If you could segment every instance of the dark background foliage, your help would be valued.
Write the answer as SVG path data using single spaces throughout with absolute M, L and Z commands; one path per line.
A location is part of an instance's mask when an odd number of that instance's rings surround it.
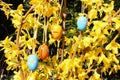
M 67 13 L 66 28 L 67 26 L 66 30 L 73 29 L 71 28 L 76 27 L 76 19 L 75 19 L 80 11 L 81 11 L 81 4 L 80 0 L 67 0 Z M 2 40 L 7 36 L 15 36 L 15 32 L 14 34 L 15 29 L 13 27 L 12 23 L 10 19 L 7 20 L 6 16 L 5 16 L 3 11 L 0 10 L 0 40 Z M 4 74 L 4 79 L 8 79 L 9 80 L 10 76 L 12 75 L 12 71 L 6 71 L 6 67 L 8 65 L 3 61 L 5 61 L 4 52 L 2 51 L 0 51 L 0 80 L 1 80 L 1 75 L 3 76 Z M 24 6 L 26 10 L 26 12 L 29 7 L 28 2 L 30 0 L 1 0 L 7 3 L 13 4 L 14 5 L 10 8 L 15 9 L 16 9 L 19 4 L 24 4 Z M 120 77 L 120 72 L 116 73 L 118 74 L 112 74 L 112 76 L 108 76 L 110 75 L 104 76 L 103 74 L 103 79 L 106 80 L 106 79 L 109 80 L 118 80 L 120 79 L 119 75 Z M 115 7 L 115 8 L 113 9 L 117 11 L 120 7 L 120 0 L 113 0 L 115 1 L 115 5 L 114 3 Z M 70 35 L 68 31 L 66 35 L 68 37 L 72 36 L 71 33 Z M 104 0 L 107 2 L 109 2 L 109 0 Z

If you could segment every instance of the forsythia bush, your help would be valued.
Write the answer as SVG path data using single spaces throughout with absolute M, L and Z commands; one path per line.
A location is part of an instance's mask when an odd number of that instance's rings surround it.
M 120 10 L 116 11 L 114 11 L 114 1 L 111 1 L 109 4 L 104 2 L 104 0 L 80 0 L 82 3 L 83 7 L 83 12 L 80 13 L 76 19 L 76 24 L 78 19 L 82 16 L 86 16 L 87 20 L 86 29 L 84 30 L 80 30 L 75 27 L 73 28 L 75 29 L 69 29 L 71 30 L 66 29 L 69 34 L 75 34 L 71 37 L 67 37 L 64 30 L 64 22 L 65 13 L 62 12 L 63 8 L 63 4 L 65 0 L 30 0 L 28 4 L 32 7 L 26 12 L 23 5 L 21 3 L 16 10 L 11 9 L 12 4 L 8 4 L 1 1 L 0 4 L 2 6 L 1 8 L 4 12 L 7 17 L 7 18 L 11 17 L 12 22 L 15 29 L 16 29 L 15 34 L 16 32 L 16 40 L 12 40 L 12 36 L 7 36 L 4 40 L 0 41 L 0 46 L 4 51 L 6 59 L 6 61 L 4 61 L 8 64 L 7 69 L 8 70 L 13 70 L 14 74 L 13 79 L 16 80 L 83 80 L 87 79 L 94 80 L 101 80 L 102 78 L 102 74 L 107 75 L 107 74 L 111 75 L 111 73 L 117 73 L 118 70 L 120 70 L 119 59 L 118 60 L 119 55 L 119 51 L 120 45 L 117 40 L 119 38 L 120 28 L 120 18 L 119 14 Z M 35 55 L 39 58 L 38 63 L 34 64 L 38 67 L 34 70 L 28 67 L 28 59 L 29 55 Z M 53 46 L 58 48 L 54 48 L 50 49 L 44 46 L 48 46 L 49 48 L 54 47 L 50 45 L 55 45 Z M 38 34 L 40 29 L 42 34 Z M 114 35 L 113 34 L 114 32 L 118 32 Z M 41 49 L 38 47 L 42 45 Z M 30 34 L 32 30 L 33 34 Z M 38 38 L 38 35 L 40 35 L 40 38 Z M 34 63 L 34 61 L 29 63 Z M 88 12 L 84 12 L 86 10 Z M 66 26 L 66 28 L 68 27 L 70 26 Z M 64 44 L 60 43 L 63 42 Z

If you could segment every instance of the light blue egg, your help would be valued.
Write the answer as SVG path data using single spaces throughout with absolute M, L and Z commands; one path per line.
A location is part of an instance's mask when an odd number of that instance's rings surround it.
M 38 65 L 38 57 L 37 56 L 32 54 L 33 55 L 29 55 L 27 60 L 27 64 L 29 68 L 31 71 L 36 70 L 36 69 Z
M 78 29 L 83 31 L 84 30 L 86 29 L 86 25 L 88 20 L 87 19 L 85 16 L 82 16 L 78 18 L 77 23 L 77 27 Z

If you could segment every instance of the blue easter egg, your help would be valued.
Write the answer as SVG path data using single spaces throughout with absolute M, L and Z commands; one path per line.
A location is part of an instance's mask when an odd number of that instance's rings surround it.
M 86 29 L 86 25 L 88 20 L 87 19 L 85 16 L 82 16 L 78 18 L 77 23 L 77 27 L 78 29 L 83 31 L 84 30 Z
M 36 69 L 38 65 L 38 57 L 35 55 L 29 55 L 27 60 L 27 64 L 30 70 L 32 71 Z

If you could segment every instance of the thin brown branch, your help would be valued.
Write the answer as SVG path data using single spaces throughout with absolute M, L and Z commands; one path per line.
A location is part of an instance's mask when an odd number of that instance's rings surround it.
M 64 50 L 65 40 L 64 42 L 65 38 L 65 34 L 66 22 L 66 0 L 64 0 L 64 2 L 62 3 L 64 3 L 62 17 L 63 15 L 63 33 L 64 33 L 62 37 L 62 48 L 61 57 L 61 61 L 63 61 Z
M 120 9 L 112 16 L 110 15 L 108 18 L 108 22 L 111 23 L 112 23 L 112 17 L 116 17 L 116 16 L 120 14 Z
M 26 13 L 24 17 L 21 22 L 20 26 L 19 26 L 16 38 L 16 45 L 18 45 L 18 50 L 20 48 L 19 39 L 19 38 L 21 31 L 23 23 L 25 19 L 32 10 L 34 7 L 33 5 Z
M 115 17 L 119 14 L 120 14 L 120 9 L 112 16 Z
M 33 10 L 34 6 L 35 5 L 31 6 L 31 8 L 27 11 L 23 20 L 25 20 L 25 19 L 32 10 Z
M 32 6 L 27 12 L 22 20 L 20 25 L 18 29 L 18 31 L 16 37 L 16 44 L 18 47 L 18 51 L 20 48 L 20 46 L 19 39 L 22 27 L 23 24 L 25 19 L 32 10 L 33 10 L 34 6 Z M 21 76 L 22 80 L 25 80 L 25 75 L 21 67 L 21 64 L 20 57 L 21 56 L 17 55 L 19 63 L 18 65 L 21 73 Z

